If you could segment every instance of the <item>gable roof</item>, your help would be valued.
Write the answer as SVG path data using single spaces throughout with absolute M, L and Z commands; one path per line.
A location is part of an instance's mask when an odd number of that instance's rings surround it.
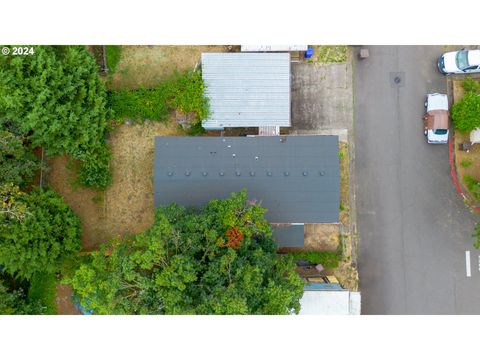
M 229 197 L 231 193 L 247 189 L 249 198 L 257 200 L 267 209 L 266 218 L 272 223 L 338 223 L 340 195 L 340 178 L 337 136 L 273 136 L 265 137 L 157 137 L 155 141 L 154 192 L 155 206 L 164 205 L 175 202 L 181 205 L 200 207 L 212 199 L 220 199 Z
M 206 86 L 205 92 L 210 101 L 210 117 L 203 122 L 203 128 L 277 126 L 287 127 L 291 126 L 290 117 L 290 53 L 202 53 L 202 77 Z

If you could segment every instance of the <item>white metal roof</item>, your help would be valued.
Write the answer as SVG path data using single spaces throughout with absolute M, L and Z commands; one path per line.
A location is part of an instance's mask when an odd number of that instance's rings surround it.
M 308 45 L 241 45 L 241 51 L 244 52 L 278 52 L 299 51 L 307 51 L 308 47 Z
M 290 53 L 202 53 L 202 76 L 206 86 L 206 94 L 210 101 L 210 117 L 204 121 L 203 125 L 206 129 L 210 128 L 227 127 L 290 126 Z
M 305 290 L 300 301 L 301 308 L 299 314 L 302 315 L 360 315 L 361 307 L 361 296 L 359 292 L 353 292 L 346 290 Z

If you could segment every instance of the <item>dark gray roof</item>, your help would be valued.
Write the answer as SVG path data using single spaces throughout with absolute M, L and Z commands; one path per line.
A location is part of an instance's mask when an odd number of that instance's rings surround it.
M 281 249 L 282 247 L 289 248 L 304 248 L 304 225 L 290 225 L 292 226 L 280 227 L 272 227 L 273 233 L 273 238 Z
M 164 205 L 175 202 L 181 205 L 194 206 L 202 206 L 210 200 L 229 197 L 231 193 L 247 189 L 249 198 L 257 200 L 268 210 L 266 217 L 271 223 L 338 223 L 340 188 L 338 145 L 338 136 L 256 136 L 254 137 L 157 137 L 155 143 L 154 186 L 155 206 Z

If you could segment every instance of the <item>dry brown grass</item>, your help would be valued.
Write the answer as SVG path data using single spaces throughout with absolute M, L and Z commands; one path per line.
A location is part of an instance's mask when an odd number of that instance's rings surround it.
M 305 224 L 304 229 L 304 249 L 310 251 L 329 251 L 334 252 L 338 249 L 340 237 L 339 236 L 339 224 Z
M 116 69 L 116 72 L 109 77 L 108 83 L 108 87 L 113 89 L 124 88 L 153 87 L 157 85 L 176 70 L 180 72 L 185 70 L 192 69 L 200 62 L 202 52 L 224 52 L 229 49 L 225 46 L 122 46 L 122 50 L 121 57 Z
M 340 222 L 344 225 L 348 227 L 350 223 L 350 196 L 349 179 L 350 167 L 349 148 L 349 144 L 345 142 L 339 142 L 340 169 L 340 201 L 341 207 L 339 215 Z
M 101 243 L 118 236 L 122 237 L 128 233 L 136 233 L 146 230 L 153 222 L 154 213 L 153 194 L 153 180 L 154 140 L 155 136 L 167 136 L 182 135 L 182 131 L 174 121 L 167 123 L 147 122 L 142 125 L 121 125 L 113 133 L 110 140 L 113 159 L 111 164 L 113 172 L 113 183 L 105 192 L 99 193 L 83 188 L 72 186 L 72 182 L 76 177 L 74 171 L 64 168 L 68 160 L 64 157 L 55 158 L 51 162 L 52 170 L 49 179 L 50 185 L 64 197 L 67 202 L 81 219 L 83 228 L 82 239 L 83 250 L 97 249 Z

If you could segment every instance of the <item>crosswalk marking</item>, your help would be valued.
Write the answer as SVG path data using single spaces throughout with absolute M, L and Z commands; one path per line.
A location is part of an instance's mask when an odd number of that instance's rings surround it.
M 467 277 L 471 277 L 471 270 L 470 255 L 470 251 L 465 251 L 466 261 L 466 275 Z

